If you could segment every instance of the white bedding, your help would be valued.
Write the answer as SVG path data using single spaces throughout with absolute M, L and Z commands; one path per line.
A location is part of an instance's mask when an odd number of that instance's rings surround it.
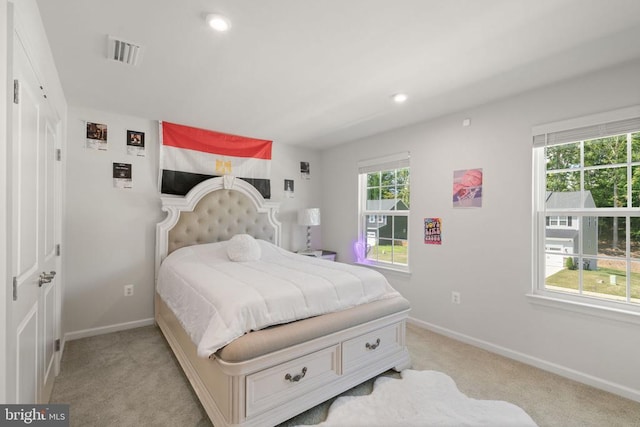
M 258 240 L 261 250 L 260 260 L 245 262 L 231 262 L 227 254 L 227 242 L 223 242 L 184 247 L 170 254 L 163 262 L 158 273 L 157 292 L 174 313 L 197 347 L 199 356 L 208 357 L 222 347 L 249 331 L 314 316 L 342 310 L 361 304 L 397 296 L 397 292 L 389 284 L 383 275 L 371 269 L 294 254 L 265 241 Z

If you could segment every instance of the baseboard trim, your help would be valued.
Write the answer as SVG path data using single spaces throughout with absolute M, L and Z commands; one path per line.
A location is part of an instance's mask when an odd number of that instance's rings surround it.
M 406 321 L 411 324 L 451 338 L 500 355 L 535 367 L 561 376 L 626 398 L 635 401 L 640 402 L 640 391 L 615 383 L 560 365 L 519 352 L 479 339 L 411 317 Z
M 146 326 L 154 324 L 155 320 L 151 318 L 112 325 L 69 332 L 64 334 L 64 342 L 68 341 L 100 335 L 115 332 Z

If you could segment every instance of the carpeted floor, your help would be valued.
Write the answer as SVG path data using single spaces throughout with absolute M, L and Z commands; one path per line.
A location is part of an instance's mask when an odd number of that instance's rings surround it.
M 51 403 L 70 403 L 71 426 L 137 426 L 212 426 L 160 332 L 155 326 L 141 328 L 67 342 L 65 347 L 60 375 L 56 378 Z M 575 382 L 465 344 L 417 327 L 408 325 L 407 342 L 412 358 L 413 370 L 433 370 L 445 373 L 453 379 L 461 392 L 472 398 L 488 400 L 504 400 L 523 408 L 539 426 L 575 427 L 640 427 L 640 404 Z M 317 424 L 325 419 L 331 402 L 326 402 L 282 424 L 281 427 L 303 424 Z M 363 395 L 371 392 L 373 379 L 349 391 L 348 395 Z M 396 373 L 390 372 L 384 375 L 398 377 Z

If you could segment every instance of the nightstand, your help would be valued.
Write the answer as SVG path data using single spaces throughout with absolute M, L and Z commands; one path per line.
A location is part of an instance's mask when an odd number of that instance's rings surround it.
M 308 256 L 312 256 L 333 261 L 335 261 L 337 253 L 332 251 L 324 250 L 313 250 L 309 252 L 303 251 L 298 252 L 298 254 Z
M 337 253 L 332 251 L 324 250 L 322 250 L 322 255 L 321 253 L 320 258 L 326 259 L 328 260 L 335 261 Z

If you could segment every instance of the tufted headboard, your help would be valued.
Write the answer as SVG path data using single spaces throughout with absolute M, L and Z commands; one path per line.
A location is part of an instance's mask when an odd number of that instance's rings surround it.
M 280 246 L 281 225 L 276 216 L 279 205 L 265 200 L 253 186 L 245 181 L 229 176 L 207 179 L 196 186 L 185 197 L 173 196 L 161 197 L 162 209 L 168 213 L 167 217 L 156 226 L 156 272 L 166 256 L 175 250 L 185 246 L 228 240 L 236 234 L 249 234 L 256 238 L 263 239 Z

